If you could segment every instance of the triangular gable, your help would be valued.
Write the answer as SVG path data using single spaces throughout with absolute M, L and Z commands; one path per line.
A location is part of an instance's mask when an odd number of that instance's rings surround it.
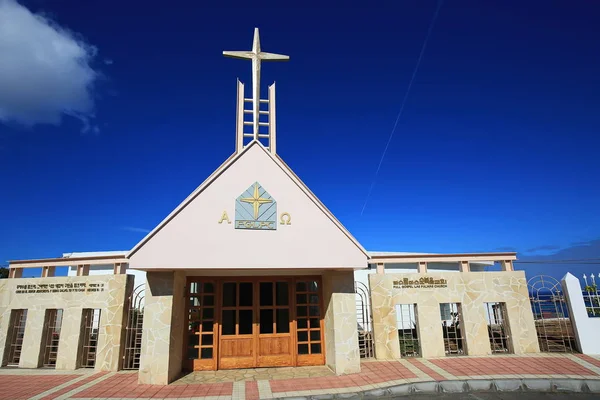
M 366 266 L 367 252 L 280 158 L 271 154 L 258 142 L 253 142 L 241 152 L 232 156 L 213 173 L 152 231 L 129 252 L 131 267 L 145 269 L 166 268 L 263 268 L 279 266 L 283 268 L 328 267 L 346 267 L 361 268 Z M 238 232 L 242 229 L 235 229 L 235 200 L 254 183 L 262 184 L 278 202 L 276 232 Z M 297 252 L 296 261 L 286 260 L 278 251 Z M 242 259 L 232 254 L 245 250 L 246 257 Z M 314 257 L 308 257 L 313 248 Z M 309 228 L 308 223 L 319 225 Z M 269 244 L 279 249 L 268 248 Z M 214 252 L 225 252 L 218 256 Z

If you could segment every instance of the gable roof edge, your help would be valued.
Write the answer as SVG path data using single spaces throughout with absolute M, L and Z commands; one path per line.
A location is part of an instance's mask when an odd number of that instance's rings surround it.
M 134 254 L 168 223 L 177 215 L 215 180 L 233 164 L 238 159 L 256 143 L 252 143 L 238 153 L 234 153 L 230 156 L 215 170 L 189 195 L 151 231 L 141 240 L 135 245 L 127 255 L 128 259 Z
M 358 241 L 323 203 L 285 162 L 278 154 L 273 155 L 265 149 L 263 149 L 288 175 L 298 186 L 313 202 L 342 232 L 347 238 L 351 240 L 368 259 L 369 255 L 366 249 Z

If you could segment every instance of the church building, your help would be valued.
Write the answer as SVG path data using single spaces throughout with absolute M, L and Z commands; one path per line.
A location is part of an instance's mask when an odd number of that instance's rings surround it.
M 0 282 L 0 357 L 3 367 L 73 369 L 88 368 L 104 371 L 139 369 L 139 383 L 168 384 L 185 372 L 241 368 L 298 367 L 325 364 L 338 375 L 360 372 L 362 358 L 393 359 L 404 357 L 431 357 L 540 352 L 523 271 L 513 271 L 514 253 L 431 254 L 398 252 L 373 252 L 365 249 L 277 154 L 275 84 L 268 87 L 268 98 L 260 99 L 261 61 L 288 60 L 287 56 L 262 52 L 256 28 L 251 51 L 224 51 L 225 56 L 252 60 L 252 85 L 250 98 L 243 83 L 237 82 L 236 151 L 131 250 L 87 253 L 67 253 L 55 258 L 10 261 L 10 277 Z M 40 278 L 22 278 L 24 268 L 42 268 Z M 68 276 L 56 276 L 56 269 L 66 267 Z

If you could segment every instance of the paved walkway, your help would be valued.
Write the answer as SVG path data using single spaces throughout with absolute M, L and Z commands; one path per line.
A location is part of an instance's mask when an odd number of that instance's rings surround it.
M 81 370 L 65 372 L 42 369 L 32 370 L 0 369 L 0 400 L 32 399 L 36 400 L 65 399 L 159 399 L 166 398 L 216 400 L 252 400 L 291 397 L 349 394 L 400 385 L 439 382 L 444 385 L 452 385 L 452 381 L 493 379 L 500 382 L 506 379 L 528 379 L 538 383 L 540 379 L 577 380 L 593 380 L 600 391 L 600 358 L 583 355 L 548 354 L 525 356 L 456 357 L 439 359 L 404 359 L 393 361 L 363 361 L 361 373 L 336 377 L 326 367 L 255 369 L 233 371 L 199 372 L 187 375 L 168 386 L 144 385 L 137 384 L 137 371 L 127 371 L 112 373 L 96 373 L 90 370 Z
M 312 366 L 310 367 L 287 367 L 267 368 L 245 369 L 211 371 L 197 372 L 189 373 L 173 383 L 175 385 L 188 384 L 196 384 L 200 383 L 204 384 L 230 382 L 243 381 L 253 381 L 290 379 L 333 377 L 336 375 L 327 366 Z

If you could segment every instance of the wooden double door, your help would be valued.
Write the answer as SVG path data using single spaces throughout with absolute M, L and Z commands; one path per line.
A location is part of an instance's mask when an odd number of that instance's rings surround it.
M 264 367 L 319 365 L 324 364 L 323 307 L 321 284 L 319 277 L 274 278 L 270 277 L 223 278 L 187 277 L 187 313 L 185 347 L 185 367 L 190 370 L 207 370 Z

